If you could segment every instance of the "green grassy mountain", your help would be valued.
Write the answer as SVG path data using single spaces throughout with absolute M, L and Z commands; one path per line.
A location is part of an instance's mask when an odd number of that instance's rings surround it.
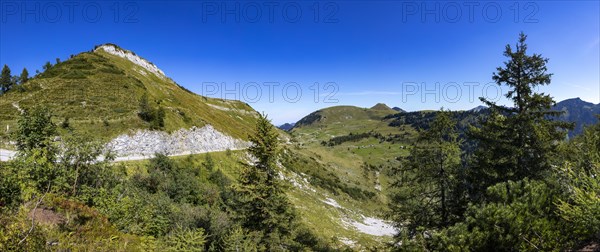
M 394 110 L 385 104 L 383 103 L 378 103 L 369 109 L 374 110 L 381 110 L 385 111 Z
M 343 164 L 360 170 L 365 163 L 381 165 L 405 153 L 405 149 L 398 147 L 407 145 L 413 141 L 416 131 L 411 125 L 393 125 L 394 116 L 397 112 L 391 109 L 373 109 L 350 106 L 336 106 L 316 111 L 306 116 L 296 123 L 295 127 L 291 130 L 291 134 L 301 147 L 305 147 L 308 151 L 328 153 L 331 157 L 330 163 Z M 357 182 L 361 179 L 359 175 Z
M 150 125 L 138 116 L 139 100 L 145 94 L 151 107 L 155 109 L 162 107 L 165 112 L 164 129 L 169 132 L 194 126 L 212 125 L 215 129 L 238 139 L 246 139 L 248 130 L 253 127 L 257 112 L 245 103 L 238 101 L 208 98 L 193 93 L 178 85 L 153 64 L 132 52 L 111 44 L 100 45 L 91 51 L 78 54 L 63 62 L 58 63 L 31 79 L 20 88 L 3 95 L 0 100 L 0 122 L 3 128 L 14 126 L 21 109 L 42 105 L 52 109 L 58 124 L 68 118 L 73 129 L 90 133 L 104 140 L 109 140 L 120 134 L 127 133 L 132 129 L 148 129 Z M 2 130 L 2 135 L 6 136 L 6 131 Z
M 155 109 L 162 108 L 165 112 L 164 127 L 159 130 L 170 132 L 208 125 L 223 133 L 238 139 L 247 140 L 247 134 L 254 131 L 257 112 L 244 102 L 209 98 L 192 93 L 169 78 L 156 66 L 132 52 L 111 44 L 98 46 L 92 51 L 81 53 L 50 67 L 19 87 L 0 96 L 0 124 L 2 128 L 0 138 L 8 141 L 10 132 L 14 131 L 22 110 L 38 105 L 48 107 L 54 115 L 54 123 L 61 125 L 68 117 L 69 127 L 58 129 L 64 134 L 73 131 L 88 134 L 99 140 L 108 141 L 137 130 L 151 128 L 152 124 L 139 117 L 141 97 L 147 96 L 149 107 Z M 281 175 L 287 184 L 286 193 L 298 212 L 303 224 L 321 238 L 328 241 L 333 247 L 342 248 L 350 247 L 358 250 L 380 246 L 390 241 L 394 230 L 384 220 L 383 211 L 386 199 L 380 187 L 387 186 L 384 173 L 394 166 L 390 163 L 399 154 L 397 148 L 390 148 L 393 143 L 378 145 L 378 139 L 373 137 L 354 143 L 347 143 L 334 147 L 323 146 L 320 142 L 329 139 L 329 135 L 323 135 L 308 145 L 304 145 L 305 138 L 292 139 L 300 132 L 318 131 L 321 126 L 329 128 L 328 134 L 369 131 L 374 128 L 384 132 L 401 133 L 397 127 L 388 127 L 382 118 L 397 112 L 386 106 L 382 109 L 366 109 L 348 106 L 319 110 L 320 121 L 306 124 L 291 133 L 291 140 L 282 147 L 281 162 Z M 240 164 L 249 162 L 245 151 L 211 152 L 215 165 L 233 182 L 242 168 Z M 120 179 L 129 180 L 148 174 L 148 159 L 118 163 L 127 171 Z M 184 162 L 184 166 L 195 171 L 205 184 L 208 171 L 202 169 L 206 154 L 172 158 L 178 162 Z M 355 152 L 339 152 L 339 148 L 352 148 Z M 373 150 L 378 153 L 373 160 L 368 157 Z M 59 215 L 63 214 L 54 212 L 48 204 L 44 209 Z M 288 138 L 282 130 L 282 140 Z M 9 131 L 3 129 L 8 125 Z
M 354 129 L 348 127 L 356 126 L 360 128 L 360 125 L 353 125 L 359 122 L 370 124 L 374 123 L 378 124 L 385 116 L 396 113 L 398 112 L 391 109 L 380 109 L 376 104 L 375 108 L 361 108 L 353 106 L 337 106 L 318 110 L 308 115 L 301 119 L 295 124 L 294 128 L 325 128 L 330 127 L 335 128 L 342 125 L 345 131 L 351 131 Z M 364 128 L 370 128 L 370 126 L 364 126 Z
M 331 205 L 341 205 L 342 215 L 349 215 L 347 219 L 356 220 L 375 218 L 380 221 L 385 220 L 384 212 L 388 211 L 387 206 L 390 179 L 399 165 L 398 158 L 408 155 L 408 147 L 416 135 L 415 129 L 409 125 L 405 127 L 389 126 L 394 119 L 390 117 L 398 112 L 382 104 L 379 104 L 372 108 L 363 108 L 352 106 L 338 106 L 321 109 L 310 114 L 298 121 L 289 133 L 293 140 L 290 154 L 296 162 L 286 166 L 298 174 L 306 175 L 310 184 L 329 199 Z M 310 222 L 318 224 L 316 230 L 344 230 L 338 235 L 356 243 L 354 249 L 366 245 L 376 245 L 389 240 L 391 236 L 371 236 L 363 234 L 365 230 L 360 228 L 352 235 L 345 230 L 353 229 L 335 222 L 330 218 L 341 214 L 317 206 L 306 209 L 315 212 L 306 216 L 320 216 L 321 221 Z M 379 225 L 370 229 L 388 234 L 393 233 Z M 351 213 L 343 213 L 349 209 L 353 209 Z M 334 232 L 325 235 L 336 235 Z

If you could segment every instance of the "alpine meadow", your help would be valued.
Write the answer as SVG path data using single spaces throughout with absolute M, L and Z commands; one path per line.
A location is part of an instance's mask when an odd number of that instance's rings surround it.
M 0 7 L 0 251 L 600 251 L 600 2 L 549 2 L 335 1 L 190 1 L 87 1 L 79 2 L 6 0 Z

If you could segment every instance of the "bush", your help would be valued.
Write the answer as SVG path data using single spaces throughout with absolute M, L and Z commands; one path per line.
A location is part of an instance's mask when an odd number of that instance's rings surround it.
M 529 180 L 500 183 L 487 189 L 492 202 L 474 205 L 470 205 L 466 214 L 465 221 L 443 230 L 433 236 L 431 250 L 443 250 L 450 247 L 454 250 L 475 251 L 535 251 L 539 250 L 548 251 L 568 248 L 576 238 L 572 236 L 568 226 L 563 225 L 555 210 L 555 200 L 559 193 L 556 187 L 543 181 Z M 506 189 L 510 187 L 510 192 Z
M 173 230 L 166 236 L 164 240 L 165 246 L 165 251 L 204 251 L 204 246 L 206 242 L 206 236 L 203 229 L 191 229 L 178 227 Z
M 138 116 L 143 120 L 149 123 L 151 129 L 156 130 L 164 128 L 165 124 L 164 120 L 166 115 L 165 111 L 161 106 L 157 109 L 152 108 L 148 101 L 148 97 L 145 93 L 140 99 L 139 103 Z
M 140 98 L 139 102 L 139 106 L 138 115 L 143 121 L 149 122 L 153 120 L 154 118 L 154 113 L 148 101 L 148 97 L 146 93 Z
M 148 176 L 136 175 L 134 178 L 137 184 L 148 192 L 152 193 L 165 192 L 174 202 L 183 203 L 188 203 L 197 204 L 201 199 L 202 191 L 200 183 L 198 179 L 191 168 L 183 167 L 178 167 L 173 161 L 163 154 L 156 154 L 156 156 L 150 160 L 150 162 L 147 167 L 148 172 Z
M 44 251 L 49 249 L 46 245 L 46 239 L 47 233 L 39 227 L 32 229 L 30 233 L 27 232 L 31 227 L 31 220 L 27 216 L 29 209 L 24 208 L 13 215 L 0 215 L 0 251 Z M 29 233 L 25 240 L 24 234 Z
M 70 127 L 70 123 L 69 119 L 70 121 L 69 117 L 65 117 L 63 121 L 61 122 L 60 127 L 64 129 L 69 129 Z
M 258 245 L 258 239 L 250 235 L 241 228 L 240 227 L 236 227 L 229 232 L 226 237 L 223 238 L 223 245 L 224 243 L 223 251 L 244 251 L 253 252 L 258 251 L 257 243 Z
M 155 116 L 154 116 L 152 121 L 151 122 L 151 129 L 155 129 L 156 130 L 164 128 L 165 124 L 164 120 L 165 118 L 165 109 L 164 111 L 163 107 L 159 107 L 155 112 Z
M 7 163 L 0 162 L 0 215 L 2 211 L 11 209 L 18 205 L 21 201 L 21 188 L 20 186 L 21 182 L 17 175 L 17 171 L 13 170 Z

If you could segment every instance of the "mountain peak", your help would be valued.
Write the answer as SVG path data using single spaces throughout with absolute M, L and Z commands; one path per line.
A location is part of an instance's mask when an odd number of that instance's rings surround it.
M 582 106 L 580 107 L 587 106 L 595 106 L 595 104 L 585 101 L 578 97 L 574 98 L 572 98 L 561 101 L 557 103 L 555 107 L 575 106 Z
M 396 110 L 395 111 L 403 113 L 405 112 L 407 112 L 399 107 L 393 107 L 392 110 Z
M 285 123 L 277 127 L 280 129 L 286 131 L 290 131 L 295 125 L 295 123 Z
M 149 61 L 137 55 L 133 52 L 122 48 L 114 44 L 107 43 L 95 47 L 94 52 L 98 52 L 102 50 L 103 51 L 110 54 L 126 59 L 139 66 L 161 78 L 166 78 L 166 76 L 162 70 L 161 70 L 155 65 Z
M 371 108 L 371 109 L 376 110 L 391 110 L 391 108 L 384 103 L 378 103 L 372 107 Z
M 566 99 L 560 102 L 586 102 L 584 101 L 579 97 L 574 97 L 576 98 L 572 98 Z
M 468 111 L 478 112 L 482 111 L 486 109 L 487 109 L 487 107 L 483 105 L 479 105 L 479 106 L 473 108 Z

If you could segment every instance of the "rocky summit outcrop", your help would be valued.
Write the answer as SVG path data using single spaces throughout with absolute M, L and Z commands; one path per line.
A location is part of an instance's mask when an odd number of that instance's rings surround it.
M 97 47 L 94 51 L 103 50 L 108 53 L 128 60 L 137 65 L 158 76 L 162 78 L 166 78 L 166 76 L 162 70 L 161 70 L 155 65 L 147 60 L 142 58 L 131 51 L 125 50 L 113 44 L 105 44 Z
M 162 131 L 139 130 L 133 134 L 128 135 L 126 134 L 119 136 L 107 144 L 107 148 L 113 151 L 116 156 L 121 157 L 151 156 L 157 153 L 168 155 L 180 155 L 220 151 L 224 151 L 228 149 L 233 150 L 247 148 L 250 144 L 247 142 L 236 139 L 226 135 L 218 131 L 211 126 L 208 125 L 200 128 L 194 127 L 190 129 L 181 129 L 170 134 Z

